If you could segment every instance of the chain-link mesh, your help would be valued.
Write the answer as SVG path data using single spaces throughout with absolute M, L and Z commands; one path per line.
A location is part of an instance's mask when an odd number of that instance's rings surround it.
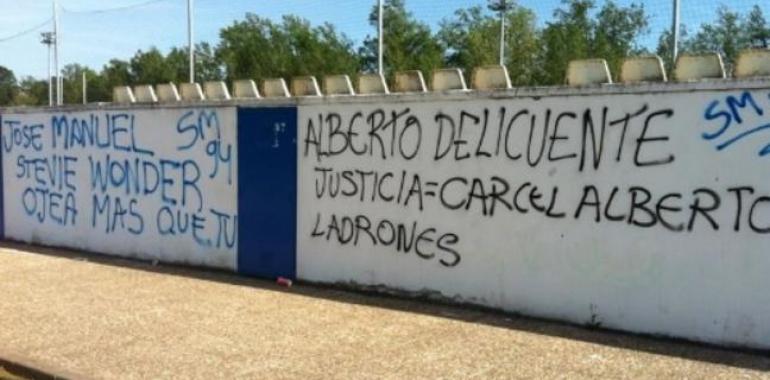
M 389 75 L 398 70 L 420 69 L 429 72 L 439 67 L 460 67 L 466 71 L 478 65 L 498 63 L 500 54 L 500 26 L 498 9 L 507 9 L 504 60 L 515 85 L 547 85 L 563 83 L 566 63 L 573 58 L 606 58 L 614 75 L 623 58 L 629 55 L 654 53 L 662 56 L 670 68 L 672 64 L 672 31 L 674 0 L 385 0 L 385 70 Z M 209 43 L 198 51 L 199 68 L 197 80 L 248 78 L 259 79 L 269 76 L 322 75 L 334 72 L 352 74 L 377 69 L 376 0 L 194 0 L 196 41 Z M 88 76 L 101 75 L 105 95 L 110 84 L 180 80 L 187 76 L 184 57 L 187 35 L 186 0 L 59 0 L 61 28 L 61 66 L 76 64 L 92 69 Z M 728 70 L 742 48 L 767 47 L 770 42 L 770 27 L 766 21 L 770 14 L 770 0 L 681 0 L 679 52 L 717 51 L 722 54 Z M 0 66 L 9 66 L 20 77 L 45 78 L 47 48 L 40 42 L 40 33 L 51 30 L 51 8 L 48 2 L 20 2 L 16 0 L 0 0 L 0 8 L 12 10 L 0 15 L 0 47 L 13 53 L 0 58 Z M 223 30 L 247 19 L 247 12 L 285 31 L 297 25 L 285 23 L 284 16 L 292 16 L 314 28 L 324 25 L 332 25 L 335 35 L 324 40 L 326 51 L 312 51 L 298 38 L 288 44 L 290 59 L 271 60 L 270 42 L 248 56 L 223 50 Z M 113 59 L 129 62 L 156 46 L 169 62 L 165 71 L 140 76 L 134 68 L 128 76 L 118 65 L 105 69 Z M 70 67 L 63 75 L 79 79 L 82 69 Z M 400 8 L 410 23 L 393 19 L 395 8 Z M 74 79 L 70 86 L 75 94 L 80 86 Z

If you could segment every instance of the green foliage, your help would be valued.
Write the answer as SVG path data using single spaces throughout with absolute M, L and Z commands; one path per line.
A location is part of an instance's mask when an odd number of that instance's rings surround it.
M 700 29 L 687 44 L 689 50 L 695 52 L 717 51 L 722 55 L 726 68 L 730 71 L 740 51 L 752 45 L 752 40 L 757 37 L 764 39 L 767 35 L 768 31 L 764 17 L 760 8 L 756 6 L 747 19 L 738 13 L 730 11 L 727 7 L 721 6 L 718 10 L 716 22 L 702 25 Z
M 288 78 L 300 75 L 348 74 L 356 73 L 358 66 L 358 59 L 353 51 L 352 42 L 345 36 L 337 32 L 330 23 L 317 27 L 312 27 L 308 21 L 292 16 L 287 16 L 278 24 L 253 14 L 247 14 L 245 21 L 237 21 L 232 25 L 221 30 L 220 35 L 221 40 L 216 52 L 216 57 L 224 66 L 227 78 L 231 80 L 249 78 L 261 79 L 276 77 Z
M 564 0 L 543 28 L 537 27 L 534 13 L 513 0 L 487 0 L 487 7 L 478 6 L 458 10 L 449 18 L 442 20 L 436 33 L 406 10 L 405 0 L 384 0 L 385 69 L 388 79 L 397 71 L 421 69 L 428 80 L 432 71 L 441 67 L 461 67 L 468 77 L 474 67 L 498 63 L 501 14 L 505 17 L 505 62 L 514 86 L 563 84 L 569 60 L 601 57 L 607 60 L 614 75 L 618 77 L 623 58 L 646 52 L 636 43 L 647 31 L 648 20 L 643 6 L 635 3 L 623 7 L 610 0 L 598 9 L 594 0 Z M 220 30 L 220 40 L 216 46 L 205 43 L 196 44 L 196 81 L 283 78 L 305 75 L 347 74 L 352 76 L 361 71 L 376 71 L 378 62 L 378 39 L 376 33 L 367 36 L 357 51 L 352 41 L 329 23 L 314 27 L 305 19 L 287 15 L 278 22 L 252 14 L 246 14 L 244 18 Z M 86 73 L 89 102 L 109 101 L 114 86 L 188 81 L 188 51 L 186 47 L 174 47 L 166 54 L 153 47 L 137 52 L 128 60 L 113 59 L 98 71 L 76 64 L 64 66 L 63 72 L 66 103 L 82 103 L 82 74 Z M 691 34 L 683 24 L 680 34 L 680 52 L 718 51 L 722 54 L 729 71 L 740 50 L 750 47 L 766 47 L 770 40 L 770 28 L 760 7 L 755 5 L 748 14 L 743 15 L 724 7 L 719 8 L 715 22 L 702 25 Z M 48 81 L 26 77 L 18 81 L 12 71 L 0 66 L 0 105 L 43 105 L 48 103 Z M 673 68 L 671 32 L 667 31 L 660 35 L 656 53 L 662 57 L 669 71 Z M 375 5 L 369 16 L 370 25 L 377 31 L 378 9 Z
M 12 103 L 18 91 L 18 86 L 16 78 L 13 72 L 9 69 L 0 65 L 0 105 L 7 105 Z
M 443 66 L 444 52 L 439 40 L 431 32 L 430 28 L 425 24 L 416 20 L 411 13 L 406 11 L 404 0 L 385 0 L 383 18 L 385 43 L 383 47 L 384 53 L 384 68 L 387 75 L 390 79 L 395 72 L 409 70 L 422 70 L 425 74 Z M 377 71 L 378 57 L 378 39 L 375 35 L 366 37 L 359 52 L 363 70 L 373 72 Z M 378 8 L 375 6 L 370 14 L 370 23 L 376 30 L 378 23 Z
M 627 7 L 620 7 L 610 0 L 603 7 L 598 14 L 592 42 L 592 56 L 607 59 L 611 72 L 619 76 L 623 60 L 627 57 L 633 55 L 638 55 L 642 50 L 636 43 L 637 38 L 647 32 L 648 20 L 642 5 L 633 3 Z
M 768 48 L 770 44 L 770 27 L 768 25 L 762 10 L 758 5 L 754 5 L 751 12 L 750 12 L 744 25 L 746 36 L 754 47 Z
M 543 75 L 540 82 L 544 84 L 563 84 L 568 61 L 575 59 L 581 59 L 590 57 L 589 42 L 592 36 L 592 23 L 588 14 L 589 10 L 595 5 L 589 0 L 576 0 L 564 3 L 570 7 L 566 10 L 561 8 L 554 12 L 555 21 L 548 23 L 542 33 L 542 47 L 543 51 L 540 59 Z
M 217 59 L 214 51 L 210 44 L 204 42 L 196 45 L 195 50 L 195 78 L 196 82 L 216 81 L 224 79 L 223 67 Z M 173 74 L 174 82 L 185 82 L 189 80 L 189 48 L 181 48 L 173 47 L 166 57 L 166 62 Z
M 166 61 L 166 57 L 156 48 L 154 47 L 145 52 L 139 50 L 130 61 L 129 66 L 132 80 L 134 83 L 151 84 L 174 82 L 176 79 L 176 73 L 171 65 Z
M 484 12 L 483 7 L 477 6 L 471 8 L 457 10 L 452 19 L 446 19 L 441 22 L 438 37 L 441 42 L 447 49 L 446 62 L 448 66 L 462 68 L 467 72 L 478 66 L 498 63 L 499 20 Z
M 673 54 L 672 43 L 673 45 L 672 35 L 670 30 L 666 30 L 660 35 L 655 53 L 656 55 L 660 56 L 663 60 L 666 71 L 670 73 L 674 68 Z M 686 25 L 680 25 L 680 36 L 679 51 L 682 52 L 691 50 L 689 47 L 689 34 Z
M 456 11 L 453 17 L 442 21 L 437 36 L 447 51 L 445 59 L 447 66 L 463 68 L 467 76 L 474 67 L 499 63 L 500 17 L 486 12 L 482 8 L 477 6 Z M 505 60 L 513 85 L 519 86 L 535 84 L 538 74 L 537 58 L 540 50 L 539 45 L 539 38 L 535 25 L 535 17 L 533 12 L 522 7 L 514 6 L 506 11 Z
M 748 15 L 744 16 L 736 12 L 730 11 L 726 6 L 722 6 L 718 9 L 716 22 L 701 25 L 694 35 L 689 35 L 685 26 L 681 26 L 679 52 L 685 53 L 719 52 L 722 56 L 728 73 L 732 71 L 735 60 L 741 50 L 753 47 L 766 48 L 770 40 L 770 29 L 760 6 L 754 6 Z M 671 32 L 666 32 L 661 35 L 656 52 L 663 57 L 668 67 L 673 67 L 671 55 Z
M 129 62 L 117 59 L 113 59 L 102 68 L 101 77 L 104 79 L 105 85 L 111 88 L 122 85 L 131 85 L 136 84 L 132 77 Z
M 542 36 L 543 51 L 540 62 L 544 69 L 541 84 L 563 84 L 568 62 L 575 59 L 602 58 L 607 60 L 611 71 L 615 76 L 619 75 L 621 63 L 624 58 L 641 50 L 634 42 L 647 30 L 647 19 L 642 5 L 632 4 L 627 7 L 620 7 L 612 1 L 607 1 L 594 18 L 590 15 L 595 6 L 593 0 L 563 0 L 563 6 L 555 11 L 554 16 L 555 21 L 547 24 Z
M 48 83 L 44 80 L 40 80 L 30 77 L 26 77 L 21 79 L 18 85 L 18 90 L 14 99 L 11 105 L 20 106 L 40 106 L 48 104 Z
M 83 97 L 83 73 L 86 77 L 87 102 L 103 102 L 110 101 L 112 88 L 105 85 L 103 76 L 91 69 L 77 64 L 71 64 L 64 67 L 62 71 L 64 92 L 64 102 L 67 104 L 75 104 L 82 103 Z

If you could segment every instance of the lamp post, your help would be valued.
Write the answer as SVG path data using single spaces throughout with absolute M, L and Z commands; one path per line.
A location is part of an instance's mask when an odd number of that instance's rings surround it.
M 514 3 L 510 0 L 490 0 L 488 6 L 489 9 L 495 12 L 499 12 L 501 25 L 500 34 L 499 60 L 499 64 L 502 66 L 505 65 L 505 42 L 506 16 L 509 10 L 513 8 Z
M 58 0 L 53 0 L 53 21 L 54 29 L 53 33 L 54 41 L 54 69 L 56 81 L 56 105 L 63 105 L 63 84 L 59 68 L 59 52 L 60 36 L 59 29 L 58 6 Z
M 678 56 L 678 50 L 680 27 L 680 0 L 673 0 L 672 30 L 672 61 L 675 63 Z
M 52 46 L 54 42 L 55 37 L 53 32 L 42 32 L 41 35 L 41 43 L 47 45 L 48 51 L 48 72 L 48 87 L 49 107 L 52 107 L 54 104 L 53 91 L 53 82 L 51 62 L 52 58 Z
M 193 36 L 193 0 L 187 0 L 188 29 L 188 37 L 189 71 L 189 82 L 194 84 L 195 80 L 195 56 Z
M 384 16 L 383 12 L 384 8 L 383 4 L 383 0 L 378 0 L 378 73 L 383 76 L 384 72 L 384 56 L 383 58 L 384 43 L 383 22 Z

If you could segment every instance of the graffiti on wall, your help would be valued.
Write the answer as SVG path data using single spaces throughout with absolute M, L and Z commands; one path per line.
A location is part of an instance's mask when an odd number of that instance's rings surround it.
M 6 220 L 15 220 L 8 228 L 8 236 L 21 240 L 33 240 L 45 235 L 69 246 L 143 256 L 152 256 L 169 252 L 171 261 L 210 263 L 219 266 L 232 267 L 237 239 L 236 178 L 233 111 L 220 109 L 185 109 L 161 111 L 115 111 L 20 115 L 4 115 L 2 121 L 2 146 L 5 183 Z M 126 243 L 104 249 L 109 241 Z M 196 254 L 185 256 L 184 251 L 191 248 Z
M 539 316 L 607 326 L 639 332 L 661 333 L 707 341 L 767 346 L 768 322 L 766 316 L 767 294 L 753 291 L 764 287 L 770 262 L 766 247 L 770 229 L 770 188 L 767 161 L 770 139 L 770 91 L 737 89 L 721 91 L 667 92 L 642 94 L 453 99 L 306 105 L 300 108 L 298 142 L 299 176 L 298 277 L 321 282 L 341 282 L 388 287 L 444 297 Z
M 740 95 L 730 94 L 718 97 L 710 102 L 706 108 L 704 114 L 705 119 L 715 124 L 713 130 L 707 131 L 702 134 L 703 139 L 714 142 L 716 149 L 721 151 L 730 147 L 737 143 L 758 138 L 763 134 L 765 144 L 757 151 L 760 157 L 770 154 L 770 120 L 762 118 L 770 105 L 770 93 L 757 99 L 751 91 L 742 91 Z M 751 123 L 758 119 L 756 124 Z
M 717 141 L 719 151 L 768 127 L 764 111 L 749 92 L 704 104 L 705 116 L 683 124 L 682 109 L 650 98 L 641 101 L 571 102 L 527 100 L 428 104 L 401 104 L 379 107 L 320 107 L 302 112 L 300 153 L 307 205 L 335 204 L 334 211 L 318 210 L 305 220 L 307 238 L 345 246 L 383 246 L 452 268 L 461 265 L 469 247 L 462 248 L 463 239 L 475 230 L 435 220 L 436 211 L 468 220 L 493 219 L 523 224 L 536 218 L 553 221 L 553 227 L 564 221 L 599 224 L 619 223 L 634 229 L 658 229 L 668 233 L 688 234 L 725 230 L 763 234 L 770 233 L 770 192 L 756 187 L 760 181 L 729 182 L 711 178 L 707 181 L 683 181 L 677 186 L 661 186 L 654 177 L 665 178 L 661 173 L 678 171 L 692 163 L 681 143 L 696 145 L 699 133 L 707 141 Z M 761 123 L 744 131 L 732 131 L 743 122 Z M 383 217 L 382 209 L 391 209 L 399 217 Z M 760 155 L 766 154 L 769 147 L 762 145 Z M 688 141 L 676 139 L 687 134 Z

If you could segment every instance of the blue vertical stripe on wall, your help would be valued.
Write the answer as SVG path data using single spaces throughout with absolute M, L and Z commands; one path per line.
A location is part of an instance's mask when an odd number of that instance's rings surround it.
M 297 159 L 296 143 L 297 127 L 297 107 L 278 107 L 274 108 L 239 108 L 237 113 L 238 167 L 238 271 L 243 274 L 271 278 L 280 276 L 296 278 L 296 235 Z

